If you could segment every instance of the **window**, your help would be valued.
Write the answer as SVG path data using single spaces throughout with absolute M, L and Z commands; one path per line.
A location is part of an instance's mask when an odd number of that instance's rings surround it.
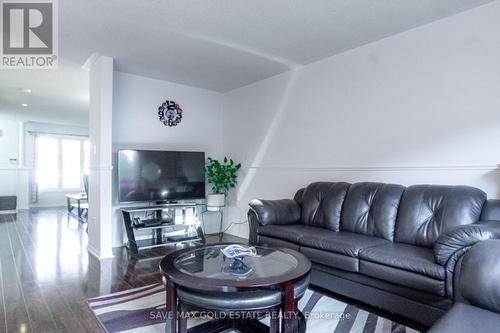
M 53 136 L 41 136 L 37 138 L 36 153 L 37 168 L 36 172 L 39 190 L 79 189 L 83 187 L 82 180 L 82 175 L 89 173 L 90 146 L 90 142 L 85 139 L 76 139 L 67 136 L 63 137 Z
M 58 187 L 59 178 L 58 147 L 58 140 L 53 138 L 47 137 L 41 137 L 38 139 L 37 152 L 37 174 L 38 184 L 40 189 L 49 189 Z
M 62 188 L 76 188 L 80 187 L 81 169 L 81 142 L 76 140 L 61 140 L 62 158 Z

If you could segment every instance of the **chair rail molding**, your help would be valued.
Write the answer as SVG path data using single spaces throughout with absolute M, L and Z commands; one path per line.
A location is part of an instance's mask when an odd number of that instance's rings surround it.
M 317 167 L 295 166 L 251 166 L 243 167 L 244 169 L 253 170 L 272 170 L 295 171 L 321 172 L 330 171 L 405 171 L 441 171 L 445 170 L 454 171 L 471 171 L 478 170 L 493 171 L 500 170 L 500 165 L 495 165 L 424 165 L 420 166 L 416 165 L 408 166 L 323 166 Z

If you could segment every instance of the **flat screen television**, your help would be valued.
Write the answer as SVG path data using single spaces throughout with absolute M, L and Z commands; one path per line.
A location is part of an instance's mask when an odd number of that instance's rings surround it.
M 168 202 L 189 199 L 205 199 L 205 152 L 160 151 L 140 150 L 118 150 L 118 169 L 119 201 L 123 203 L 130 202 L 144 202 L 148 201 L 161 202 Z

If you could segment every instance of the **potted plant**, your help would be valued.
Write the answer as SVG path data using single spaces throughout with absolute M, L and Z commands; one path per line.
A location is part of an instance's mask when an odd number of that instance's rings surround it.
M 237 173 L 241 167 L 241 163 L 235 164 L 233 160 L 225 157 L 222 163 L 215 159 L 209 157 L 207 166 L 206 167 L 206 173 L 208 181 L 212 188 L 212 193 L 207 195 L 207 210 L 214 211 L 221 209 L 219 208 L 225 206 L 225 198 L 228 191 L 236 186 L 237 182 Z

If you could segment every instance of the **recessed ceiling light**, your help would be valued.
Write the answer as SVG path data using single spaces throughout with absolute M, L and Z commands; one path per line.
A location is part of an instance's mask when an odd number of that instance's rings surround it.
M 18 90 L 24 93 L 30 94 L 32 91 L 30 88 L 18 88 Z
M 28 104 L 24 103 L 20 105 L 22 105 L 22 107 L 28 107 Z

